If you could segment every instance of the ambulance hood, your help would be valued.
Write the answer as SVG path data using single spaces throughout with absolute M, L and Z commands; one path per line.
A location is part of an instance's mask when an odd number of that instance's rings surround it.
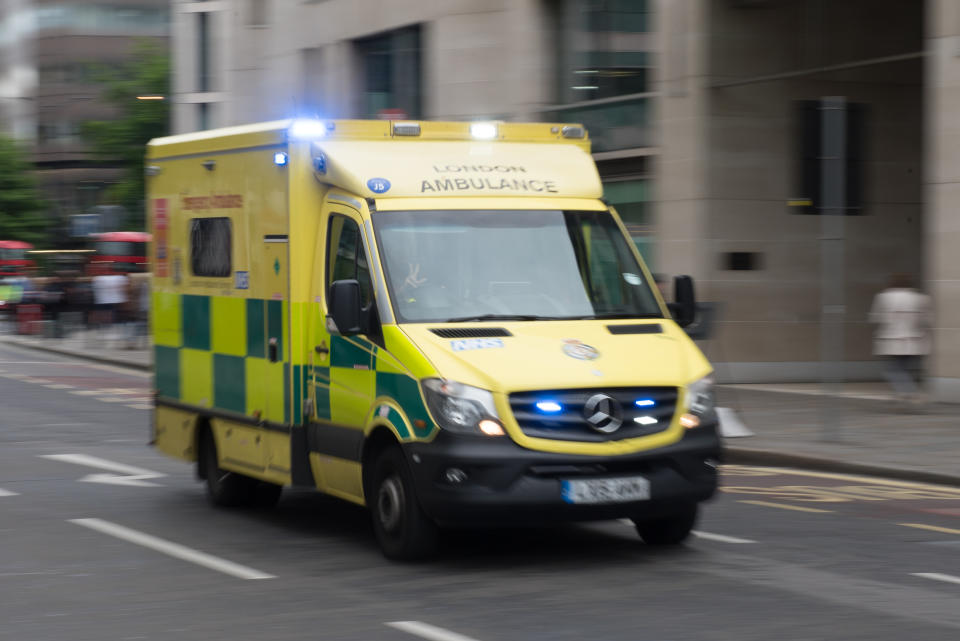
M 669 386 L 683 385 L 709 373 L 711 367 L 693 342 L 671 320 L 660 319 L 653 321 L 543 321 L 470 324 L 427 324 L 403 325 L 402 329 L 416 342 L 444 378 L 497 392 L 508 393 L 518 391 L 594 387 Z M 437 335 L 437 330 L 449 336 L 449 329 L 460 335 L 469 334 L 471 329 L 489 329 L 496 327 L 506 330 L 511 335 L 500 337 L 455 338 Z M 618 326 L 632 333 L 612 333 L 610 328 Z

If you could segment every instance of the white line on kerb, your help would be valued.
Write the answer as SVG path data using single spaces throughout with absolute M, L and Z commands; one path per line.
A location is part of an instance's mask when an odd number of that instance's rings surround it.
M 746 544 L 757 543 L 753 540 L 747 539 L 712 533 L 694 530 L 692 533 L 695 537 L 707 540 L 735 544 Z
M 429 624 L 417 621 L 396 621 L 386 623 L 387 626 L 433 641 L 477 641 L 476 639 Z
M 70 522 L 152 549 L 161 553 L 239 578 L 251 580 L 277 578 L 272 575 L 211 555 L 141 532 L 116 524 L 96 518 L 84 518 L 82 519 L 69 519 Z
M 912 573 L 911 575 L 923 578 L 956 584 L 960 584 L 960 577 L 958 577 L 946 574 L 936 573 Z

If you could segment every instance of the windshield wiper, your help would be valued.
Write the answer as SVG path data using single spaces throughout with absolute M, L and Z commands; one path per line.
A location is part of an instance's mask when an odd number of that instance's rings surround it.
M 444 321 L 449 323 L 470 322 L 493 321 L 524 321 L 547 320 L 554 320 L 555 318 L 551 317 L 535 315 L 507 314 L 485 314 L 481 315 L 476 315 L 451 318 Z

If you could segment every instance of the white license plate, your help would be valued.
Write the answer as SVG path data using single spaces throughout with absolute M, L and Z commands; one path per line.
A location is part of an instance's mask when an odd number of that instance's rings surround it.
M 590 504 L 613 503 L 646 500 L 650 500 L 650 485 L 648 479 L 641 477 L 616 478 L 577 480 L 562 480 L 562 498 L 567 503 Z

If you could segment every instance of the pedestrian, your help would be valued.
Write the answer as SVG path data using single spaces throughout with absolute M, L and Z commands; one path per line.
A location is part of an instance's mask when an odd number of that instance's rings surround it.
M 94 299 L 97 316 L 97 324 L 101 330 L 108 328 L 112 328 L 122 310 L 124 304 L 127 300 L 127 279 L 125 275 L 103 273 L 93 277 L 93 287 Z
M 890 279 L 888 287 L 875 296 L 869 317 L 871 322 L 877 325 L 874 352 L 887 361 L 886 376 L 899 400 L 918 404 L 924 400 L 919 385 L 913 374 L 921 372 L 922 358 L 929 353 L 931 344 L 932 310 L 929 296 L 918 291 L 913 286 L 912 278 L 906 274 L 894 274 Z

